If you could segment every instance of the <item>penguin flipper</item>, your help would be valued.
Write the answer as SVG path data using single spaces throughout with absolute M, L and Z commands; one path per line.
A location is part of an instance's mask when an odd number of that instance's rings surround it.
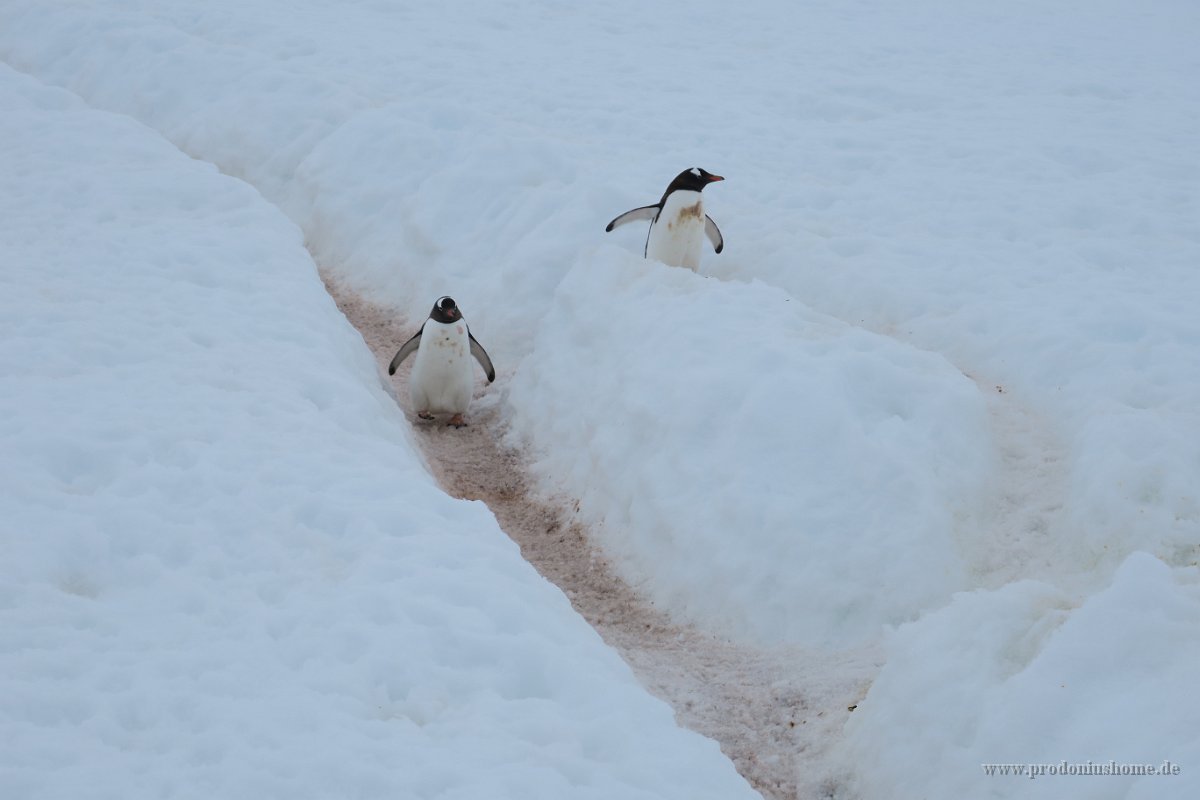
M 495 371 L 489 356 L 483 347 L 468 330 L 469 341 L 471 354 L 478 362 L 485 372 L 489 383 L 493 382 L 495 378 Z
M 705 215 L 705 231 L 708 238 L 712 244 L 716 253 L 719 254 L 723 251 L 723 238 L 716 224 L 711 217 Z
M 605 228 L 606 232 L 610 232 L 616 228 L 627 223 L 637 221 L 653 221 L 661 209 L 661 204 L 652 205 L 636 208 L 626 212 L 613 219 Z
M 392 359 L 388 371 L 389 375 L 394 375 L 397 369 L 404 360 L 418 349 L 420 344 L 423 327 L 403 345 Z

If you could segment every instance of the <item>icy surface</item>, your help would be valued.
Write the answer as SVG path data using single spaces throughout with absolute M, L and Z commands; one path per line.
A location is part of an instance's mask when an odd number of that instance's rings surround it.
M 326 294 L 294 225 L 246 185 L 186 157 L 139 122 L 86 108 L 78 99 L 0 66 L 0 163 L 5 164 L 0 206 L 0 466 L 4 549 L 0 579 L 0 796 L 15 800 L 93 798 L 566 797 L 755 797 L 712 742 L 676 727 L 669 709 L 639 687 L 624 664 L 525 561 L 482 504 L 452 500 L 437 489 L 410 443 L 407 423 L 382 385 L 372 358 Z

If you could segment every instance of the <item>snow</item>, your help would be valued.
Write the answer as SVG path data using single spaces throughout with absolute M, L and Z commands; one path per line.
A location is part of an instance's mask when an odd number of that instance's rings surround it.
M 0 374 L 0 449 L 5 551 L 0 575 L 0 795 L 9 798 L 114 797 L 754 797 L 712 742 L 677 727 L 668 708 L 645 693 L 622 662 L 524 560 L 483 504 L 452 500 L 437 488 L 411 444 L 408 424 L 383 385 L 373 360 L 326 293 L 294 225 L 249 187 L 181 154 L 153 131 L 128 118 L 90 109 L 76 98 L 0 66 L 0 152 L 6 165 L 0 217 Z
M 987 448 L 987 408 L 974 384 L 941 358 L 816 313 L 764 283 L 721 283 L 682 269 L 647 269 L 641 257 L 605 247 L 579 262 L 560 284 L 532 353 L 511 385 L 514 426 L 532 439 L 541 457 L 536 471 L 557 476 L 614 553 L 625 556 L 624 571 L 635 585 L 645 585 L 655 601 L 728 636 L 771 642 L 859 643 L 875 634 L 882 622 L 903 622 L 968 585 L 964 565 L 955 550 L 956 524 L 990 473 L 995 455 Z
M 53 426 L 6 422 L 5 450 L 24 479 L 45 472 L 63 485 L 29 530 L 65 528 L 63 493 L 112 491 L 125 498 L 122 522 L 77 542 L 64 582 L 112 545 L 127 555 L 158 542 L 155 503 L 175 491 L 216 517 L 203 531 L 246 531 L 247 510 L 213 498 L 240 496 L 245 451 L 350 469 L 372 492 L 262 467 L 254 484 L 274 491 L 262 530 L 341 526 L 356 538 L 333 550 L 348 559 L 368 532 L 352 521 L 370 497 L 396 496 L 398 466 L 428 493 L 402 505 L 457 517 L 425 476 L 357 341 L 329 309 L 296 233 L 262 199 L 288 216 L 316 260 L 360 292 L 418 321 L 438 295 L 453 294 L 501 373 L 493 389 L 515 444 L 532 449 L 544 493 L 574 498 L 622 573 L 670 613 L 720 635 L 822 649 L 873 641 L 898 622 L 885 669 L 854 716 L 845 747 L 863 797 L 891 797 L 903 764 L 945 764 L 901 776 L 911 796 L 958 797 L 1050 786 L 1061 796 L 1144 796 L 1160 783 L 1089 778 L 1003 787 L 978 773 L 979 762 L 1181 758 L 1185 773 L 1161 791 L 1186 791 L 1194 741 L 1175 725 L 1198 711 L 1186 692 L 1157 717 L 1150 712 L 1194 654 L 1188 636 L 1142 638 L 1144 660 L 1106 650 L 1135 635 L 1135 619 L 1187 606 L 1200 547 L 1200 372 L 1199 172 L 1193 158 L 1200 121 L 1199 7 L 1188 2 L 988 3 L 781 2 L 638 4 L 292 2 L 186 3 L 2 1 L 0 59 L 97 107 L 132 117 L 261 194 L 211 173 L 167 191 L 152 173 L 119 172 L 159 188 L 153 199 L 61 190 L 50 198 L 93 219 L 100 256 L 125 259 L 126 242 L 175 243 L 172 258 L 127 284 L 99 281 L 90 328 L 62 309 L 81 303 L 76 261 L 35 250 L 4 299 L 24 338 L 48 342 L 39 369 L 101 363 L 112 380 L 107 404 L 100 384 L 78 387 L 96 405 L 83 414 L 50 384 L 35 396 L 4 389 L 13 414 L 56 411 Z M 644 230 L 602 231 L 615 214 L 656 199 L 671 176 L 694 165 L 726 176 L 705 204 L 727 240 L 723 254 L 703 253 L 699 276 L 640 260 Z M 14 238 L 67 244 L 23 222 L 39 193 L 21 158 L 4 162 Z M 268 265 L 288 252 L 287 286 L 306 276 L 305 300 L 272 303 L 246 267 L 213 273 L 209 264 Z M 1019 690 L 1052 685 L 1054 669 L 1066 678 L 1054 725 Z M 218 196 L 239 192 L 246 215 L 213 212 L 208 234 L 182 235 Z M 180 206 L 170 225 L 114 226 L 173 198 Z M 241 448 L 219 458 L 208 448 L 249 407 Z M 96 163 L 76 156 L 43 167 L 66 185 Z M 1095 664 L 1102 657 L 1128 701 L 1104 694 Z M 14 136 L 40 141 L 65 123 L 57 116 Z M 114 582 L 152 580 L 132 554 Z M 257 361 L 249 344 L 291 349 Z M 203 329 L 168 338 L 164 322 Z M 138 445 L 143 419 L 163 432 Z M 114 340 L 115 321 L 144 326 Z M 945 702 L 914 703 L 914 686 Z M 142 297 L 153 289 L 191 304 Z M 136 379 L 150 362 L 160 380 Z
M 895 796 L 1020 798 L 1082 796 L 1093 798 L 1193 798 L 1199 781 L 1189 768 L 1200 760 L 1200 736 L 1194 724 L 1194 666 L 1200 655 L 1200 569 L 1172 569 L 1147 553 L 1129 555 L 1108 586 L 1075 608 L 1071 598 L 1052 586 L 1034 581 L 1014 582 L 997 591 L 961 594 L 951 605 L 897 630 L 889 644 L 888 662 L 848 726 L 855 757 L 875 767 L 862 773 L 864 796 Z M 1179 765 L 1179 775 L 992 775 L 980 783 L 981 764 L 1062 765 L 1073 765 Z

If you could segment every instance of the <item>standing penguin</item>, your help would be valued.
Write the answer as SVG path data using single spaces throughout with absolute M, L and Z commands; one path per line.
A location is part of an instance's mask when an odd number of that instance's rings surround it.
M 448 424 L 458 428 L 466 425 L 462 415 L 467 411 L 472 395 L 473 371 L 468 356 L 473 356 L 484 370 L 490 384 L 495 378 L 495 371 L 487 353 L 470 332 L 455 301 L 450 296 L 443 296 L 436 301 L 430 314 L 420 330 L 401 347 L 389 365 L 389 375 L 394 375 L 400 364 L 415 351 L 416 357 L 409 382 L 411 402 L 419 418 L 430 421 L 435 413 L 453 413 Z
M 658 204 L 634 209 L 615 218 L 605 227 L 608 232 L 626 223 L 639 220 L 651 220 L 644 253 L 645 257 L 658 260 L 668 265 L 686 267 L 694 271 L 698 269 L 703 239 L 706 235 L 719 255 L 723 249 L 723 238 L 714 221 L 704 213 L 701 192 L 707 184 L 725 179 L 699 168 L 692 168 L 682 172 L 670 183 Z

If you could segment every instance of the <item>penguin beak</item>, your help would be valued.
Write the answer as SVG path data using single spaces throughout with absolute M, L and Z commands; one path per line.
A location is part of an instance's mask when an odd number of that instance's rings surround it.
M 723 181 L 724 180 L 723 176 L 715 175 L 710 173 L 707 178 L 709 182 Z

